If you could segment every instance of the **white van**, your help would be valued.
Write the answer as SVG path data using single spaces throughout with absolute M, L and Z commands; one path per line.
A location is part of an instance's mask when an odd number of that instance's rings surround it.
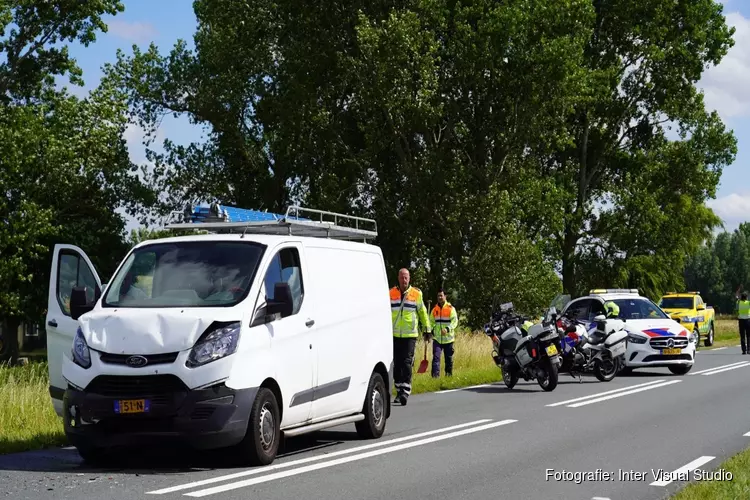
M 174 229 L 207 229 L 217 234 L 181 236 L 141 242 L 126 255 L 107 286 L 103 286 L 86 254 L 74 245 L 55 245 L 51 269 L 47 321 L 50 392 L 57 413 L 63 418 L 66 436 L 86 461 L 97 461 L 109 448 L 151 443 L 159 439 L 183 441 L 198 449 L 233 447 L 252 464 L 267 465 L 274 460 L 282 438 L 353 422 L 362 438 L 378 438 L 383 434 L 390 409 L 393 366 L 392 330 L 387 278 L 381 248 L 365 242 L 378 232 L 358 228 L 369 220 L 292 206 L 280 220 L 248 222 L 184 222 L 165 226 Z M 305 210 L 337 218 L 333 223 L 298 219 L 288 214 Z M 341 225 L 346 219 L 356 228 Z

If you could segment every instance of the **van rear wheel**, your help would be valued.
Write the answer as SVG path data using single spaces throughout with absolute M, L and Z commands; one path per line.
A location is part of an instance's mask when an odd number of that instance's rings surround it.
M 386 422 L 386 408 L 388 395 L 383 378 L 378 372 L 373 372 L 370 379 L 363 408 L 365 419 L 355 422 L 355 428 L 360 438 L 367 439 L 372 439 L 379 438 L 384 433 Z
M 278 403 L 272 391 L 262 386 L 258 392 L 252 407 L 245 437 L 239 446 L 243 455 L 251 465 L 268 465 L 275 460 L 280 441 L 280 423 Z

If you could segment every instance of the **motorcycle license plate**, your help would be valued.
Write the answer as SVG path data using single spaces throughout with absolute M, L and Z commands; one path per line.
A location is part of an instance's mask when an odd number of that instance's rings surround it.
M 667 355 L 676 355 L 681 354 L 681 349 L 679 348 L 667 348 L 662 350 L 662 354 Z
M 546 347 L 546 352 L 548 356 L 553 356 L 557 354 L 558 352 L 555 345 L 553 344 L 550 345 Z
M 610 349 L 611 353 L 613 357 L 619 356 L 619 355 L 623 354 L 626 350 L 626 348 L 624 342 L 620 342 L 622 343 L 617 344 Z

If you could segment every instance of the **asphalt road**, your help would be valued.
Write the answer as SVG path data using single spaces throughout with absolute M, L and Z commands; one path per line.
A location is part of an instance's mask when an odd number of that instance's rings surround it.
M 307 500 L 408 498 L 413 499 L 612 499 L 665 499 L 685 484 L 680 474 L 657 483 L 653 472 L 674 473 L 684 467 L 712 472 L 724 459 L 750 445 L 750 356 L 742 356 L 738 347 L 700 352 L 692 372 L 678 377 L 664 369 L 642 370 L 605 384 L 586 376 L 581 383 L 564 374 L 556 391 L 544 393 L 535 382 L 521 382 L 510 392 L 500 384 L 413 396 L 406 407 L 395 406 L 383 439 L 365 442 L 357 440 L 353 424 L 289 440 L 283 454 L 269 468 L 238 468 L 219 452 L 200 455 L 171 450 L 128 460 L 123 466 L 113 470 L 92 469 L 82 464 L 74 448 L 0 456 L 0 498 L 107 500 L 202 498 L 222 500 L 248 499 L 279 500 L 302 497 Z

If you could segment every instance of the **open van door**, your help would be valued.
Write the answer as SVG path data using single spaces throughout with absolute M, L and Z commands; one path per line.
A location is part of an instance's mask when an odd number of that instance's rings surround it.
M 70 353 L 79 322 L 71 317 L 70 306 L 71 291 L 75 287 L 86 287 L 87 302 L 94 303 L 101 295 L 101 281 L 93 265 L 87 255 L 78 247 L 65 244 L 57 244 L 54 248 L 51 267 L 46 321 L 47 343 L 47 353 L 50 385 L 49 389 L 55 411 L 62 417 L 62 402 L 65 389 L 67 385 L 62 376 L 62 356 Z

